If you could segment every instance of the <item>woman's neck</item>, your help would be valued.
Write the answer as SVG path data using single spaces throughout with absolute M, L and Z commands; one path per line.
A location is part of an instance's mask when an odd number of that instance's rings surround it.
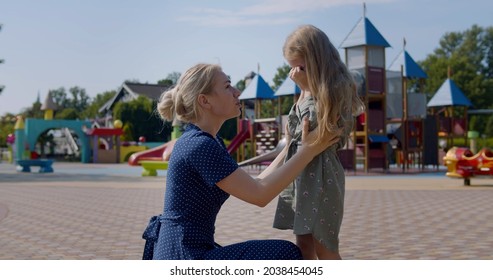
M 216 123 L 212 121 L 210 120 L 212 119 L 205 117 L 201 117 L 197 122 L 193 123 L 195 125 L 201 129 L 203 131 L 208 133 L 214 137 L 216 136 L 220 129 L 222 125 L 222 123 Z

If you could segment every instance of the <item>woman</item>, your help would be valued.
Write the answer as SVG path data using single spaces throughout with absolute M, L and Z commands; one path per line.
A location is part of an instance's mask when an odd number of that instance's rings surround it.
M 214 242 L 215 221 L 219 210 L 228 197 L 232 195 L 246 202 L 263 207 L 279 194 L 316 155 L 338 140 L 335 135 L 315 144 L 308 144 L 308 138 L 314 138 L 316 133 L 311 133 L 295 156 L 289 161 L 279 166 L 284 159 L 285 151 L 263 172 L 255 179 L 239 167 L 228 153 L 222 140 L 217 134 L 223 123 L 227 120 L 240 115 L 240 92 L 231 85 L 231 81 L 218 65 L 198 64 L 186 71 L 180 78 L 176 86 L 162 95 L 158 105 L 158 110 L 162 118 L 170 121 L 175 118 L 188 124 L 185 131 L 175 144 L 170 158 L 166 181 L 166 189 L 163 214 L 152 218 L 148 227 L 144 233 L 144 237 L 147 241 L 143 259 L 301 259 L 301 254 L 297 246 L 286 240 L 254 240 L 221 247 Z M 306 122 L 305 128 L 306 132 L 309 126 Z

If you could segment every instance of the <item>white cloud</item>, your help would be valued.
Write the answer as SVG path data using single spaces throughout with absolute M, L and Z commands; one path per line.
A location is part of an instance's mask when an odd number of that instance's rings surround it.
M 205 7 L 203 8 L 196 8 L 190 11 L 190 15 L 183 16 L 178 18 L 179 21 L 189 22 L 203 26 L 235 26 L 244 25 L 282 24 L 296 21 L 295 16 L 304 13 L 325 9 L 336 6 L 362 4 L 363 0 L 263 0 L 244 7 L 238 10 L 214 9 Z M 378 3 L 393 2 L 397 0 L 366 0 L 365 3 Z

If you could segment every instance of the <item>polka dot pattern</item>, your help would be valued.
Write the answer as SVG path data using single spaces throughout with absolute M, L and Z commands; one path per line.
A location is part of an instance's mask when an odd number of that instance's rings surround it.
M 176 143 L 170 158 L 166 181 L 166 190 L 163 214 L 152 218 L 143 235 L 146 242 L 143 259 L 301 259 L 301 254 L 298 248 L 292 242 L 281 240 L 254 240 L 222 247 L 215 243 L 214 238 L 216 216 L 224 202 L 229 198 L 229 194 L 217 187 L 216 183 L 228 176 L 237 169 L 238 165 L 229 154 L 221 138 L 212 136 L 202 131 L 195 125 L 189 124 L 186 130 Z

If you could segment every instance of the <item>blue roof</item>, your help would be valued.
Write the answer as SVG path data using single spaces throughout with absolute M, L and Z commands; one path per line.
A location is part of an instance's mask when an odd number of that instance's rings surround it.
M 301 92 L 301 90 L 291 78 L 287 77 L 276 91 L 274 95 L 277 96 L 293 95 L 302 93 Z
M 362 17 L 341 44 L 339 48 L 346 48 L 366 45 L 373 46 L 390 47 L 390 45 L 375 27 L 368 18 Z
M 428 101 L 427 107 L 452 106 L 465 106 L 469 107 L 474 105 L 470 101 L 453 81 L 449 77 L 442 85 L 435 94 L 429 102 Z
M 404 76 L 404 77 L 411 78 L 428 78 L 427 74 L 421 68 L 408 53 L 408 52 L 404 50 L 399 53 L 399 54 L 389 67 L 388 70 L 396 71 L 400 72 L 401 70 L 401 65 L 403 66 Z
M 250 82 L 245 89 L 244 89 L 239 98 L 240 100 L 257 99 L 272 99 L 277 97 L 275 95 L 274 97 L 274 92 L 261 76 L 257 74 Z
M 389 138 L 385 135 L 369 135 L 368 137 L 370 141 L 370 142 L 375 143 L 385 143 L 389 142 Z

